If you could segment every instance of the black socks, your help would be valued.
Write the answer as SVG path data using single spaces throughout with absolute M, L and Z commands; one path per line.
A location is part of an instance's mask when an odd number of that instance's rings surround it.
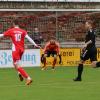
M 79 64 L 78 69 L 78 77 L 77 78 L 81 79 L 81 77 L 83 70 L 83 64 Z

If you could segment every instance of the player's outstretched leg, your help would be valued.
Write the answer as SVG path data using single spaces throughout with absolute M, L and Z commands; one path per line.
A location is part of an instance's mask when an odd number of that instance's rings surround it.
M 17 69 L 21 76 L 25 78 L 26 80 L 26 85 L 30 85 L 32 83 L 32 79 L 30 77 L 22 67 L 18 67 Z
M 91 66 L 92 64 L 93 68 L 99 68 L 100 66 L 100 61 L 92 61 Z
M 97 69 L 99 66 L 100 68 L 100 62 L 99 60 L 96 64 Z
M 78 74 L 76 78 L 75 77 L 74 81 L 81 81 L 82 80 L 81 75 L 82 77 L 83 68 L 83 64 L 79 64 L 78 67 Z

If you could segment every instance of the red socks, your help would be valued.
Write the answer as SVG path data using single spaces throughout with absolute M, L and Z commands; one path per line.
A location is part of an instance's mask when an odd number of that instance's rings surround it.
M 20 71 L 20 73 L 24 78 L 28 78 L 29 76 L 22 67 L 20 67 L 16 70 L 18 70 L 19 73 Z
M 46 67 L 46 58 L 44 58 L 44 67 Z
M 57 61 L 57 59 L 54 59 L 53 64 L 54 68 Z

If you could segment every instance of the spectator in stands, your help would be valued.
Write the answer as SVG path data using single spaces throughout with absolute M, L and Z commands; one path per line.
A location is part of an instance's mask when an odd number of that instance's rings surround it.
M 42 45 L 41 44 L 43 40 L 43 38 L 37 27 L 34 28 L 33 38 L 36 44 L 37 43 L 38 45 Z

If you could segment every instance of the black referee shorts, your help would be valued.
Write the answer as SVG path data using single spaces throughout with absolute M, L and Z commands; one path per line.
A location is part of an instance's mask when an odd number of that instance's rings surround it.
M 89 59 L 90 59 L 91 63 L 93 61 L 97 61 L 97 51 L 96 47 L 91 48 L 87 49 L 81 54 L 81 60 L 85 61 Z

